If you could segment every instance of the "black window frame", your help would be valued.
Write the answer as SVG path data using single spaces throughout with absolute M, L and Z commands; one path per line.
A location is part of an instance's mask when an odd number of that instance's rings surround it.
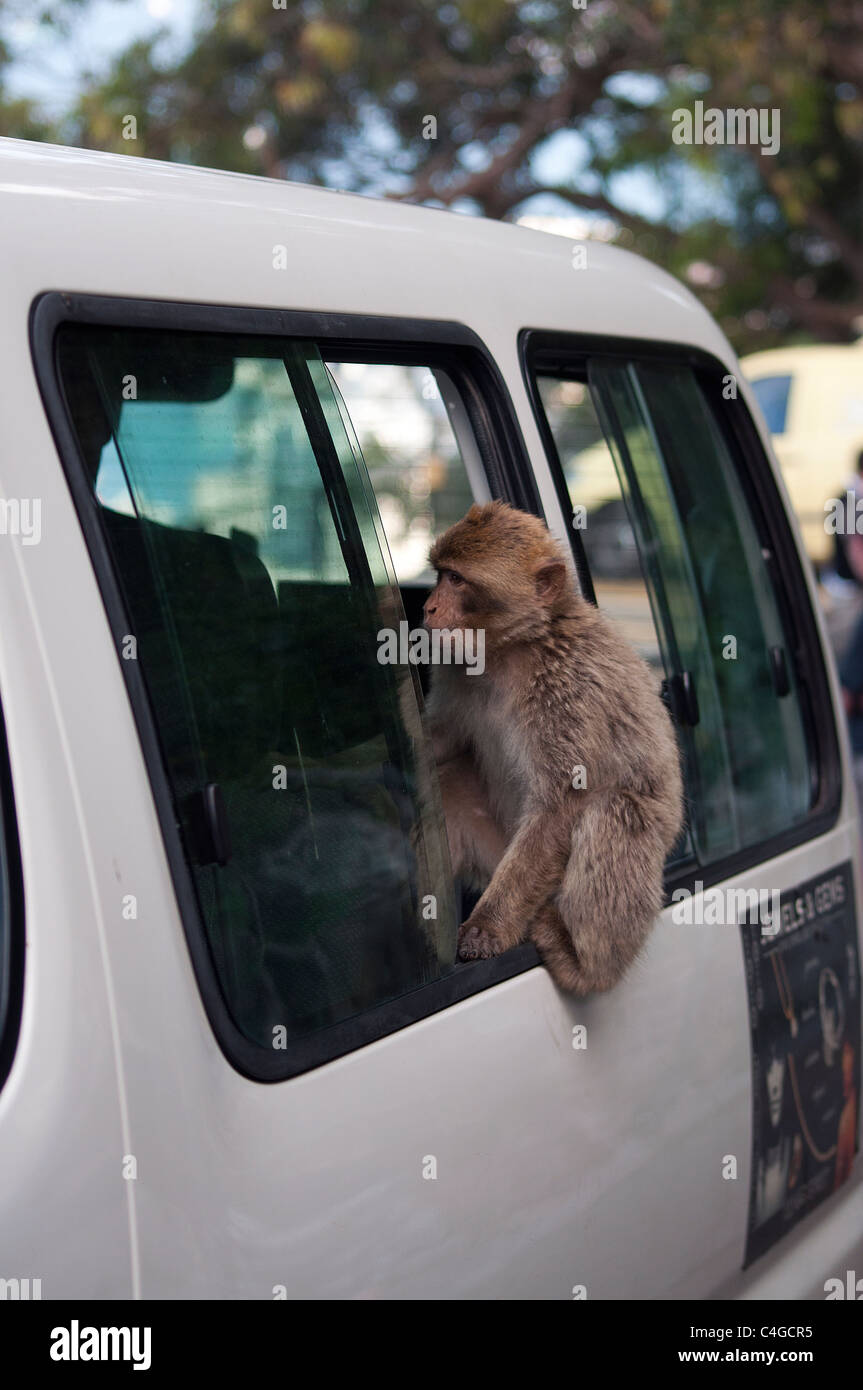
M 201 998 L 216 1041 L 230 1065 L 253 1081 L 275 1083 L 299 1076 L 540 965 L 537 949 L 529 943 L 491 960 L 457 964 L 450 975 L 278 1049 L 266 1050 L 243 1036 L 229 1013 L 212 959 L 191 870 L 184 851 L 154 717 L 139 663 L 120 660 L 123 636 L 132 630 L 99 514 L 99 506 L 78 449 L 58 369 L 56 339 L 61 324 L 92 325 L 114 328 L 314 340 L 325 360 L 363 360 L 445 368 L 462 397 L 493 496 L 544 517 L 518 420 L 500 369 L 483 341 L 473 330 L 458 322 L 216 305 L 48 291 L 33 300 L 29 322 L 30 350 L 39 391 L 90 557 L 122 671 L 148 775 L 183 928 Z
M 706 403 L 727 447 L 763 550 L 796 679 L 810 767 L 810 809 L 801 823 L 702 867 L 694 857 L 678 863 L 665 877 L 666 903 L 675 889 L 697 892 L 696 883 L 707 888 L 822 835 L 834 827 L 840 814 L 843 786 L 841 758 L 831 689 L 803 566 L 775 478 L 755 424 L 738 385 L 743 374 L 732 373 L 716 355 L 690 344 L 526 328 L 519 332 L 519 357 L 524 383 L 543 443 L 560 505 L 568 525 L 576 565 L 586 595 L 596 602 L 588 561 L 579 531 L 572 526 L 574 514 L 557 448 L 540 397 L 536 376 L 585 372 L 590 358 L 608 361 L 664 363 L 692 368 Z M 724 400 L 721 387 L 731 374 L 738 384 L 736 396 Z
M 23 1007 L 25 960 L 26 920 L 22 862 L 11 765 L 4 713 L 0 704 L 0 837 L 0 875 L 6 879 L 0 888 L 0 910 L 4 895 L 7 914 L 8 946 L 5 1010 L 0 1013 L 0 1091 L 10 1074 L 17 1050 Z

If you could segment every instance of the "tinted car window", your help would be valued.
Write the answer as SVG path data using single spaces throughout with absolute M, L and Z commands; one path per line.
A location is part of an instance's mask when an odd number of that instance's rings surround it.
M 454 966 L 456 918 L 436 785 L 425 761 L 414 673 L 379 662 L 376 633 L 404 615 L 372 494 L 320 353 L 308 342 L 70 327 L 60 332 L 60 363 L 65 389 L 129 616 L 130 657 L 141 663 L 210 951 L 229 1012 L 246 1038 L 264 1048 L 282 1046 L 440 978 Z
M 573 506 L 588 501 L 583 543 L 599 603 L 620 620 L 633 610 L 653 627 L 653 646 L 641 639 L 640 648 L 663 672 L 668 702 L 676 714 L 686 776 L 688 832 L 673 858 L 692 853 L 705 866 L 799 824 L 810 810 L 813 779 L 793 661 L 764 552 L 732 458 L 695 373 L 689 366 L 591 357 L 563 373 L 538 375 L 537 386 Z M 599 548 L 593 532 L 614 499 L 639 557 L 638 571 L 626 572 L 622 558 L 614 581 L 607 573 L 608 547 Z M 604 443 L 590 426 L 586 449 L 574 415 L 587 418 L 601 422 Z

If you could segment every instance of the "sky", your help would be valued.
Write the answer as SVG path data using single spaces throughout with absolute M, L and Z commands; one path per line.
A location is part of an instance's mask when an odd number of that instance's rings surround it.
M 8 17 L 5 12 L 0 31 L 12 51 L 13 61 L 3 79 L 10 96 L 34 98 L 53 116 L 62 113 L 86 83 L 88 73 L 100 74 L 107 69 L 112 58 L 137 39 L 165 29 L 166 52 L 187 46 L 199 11 L 198 0 L 94 0 L 77 15 L 67 6 L 63 17 L 69 32 L 63 35 L 35 22 L 23 0 L 13 0 Z
M 28 97 L 39 103 L 50 117 L 62 114 L 92 78 L 106 73 L 112 59 L 135 40 L 161 32 L 164 56 L 178 56 L 189 44 L 203 8 L 199 0 L 90 0 L 77 15 L 68 5 L 64 11 L 65 35 L 35 22 L 25 0 L 15 0 L 4 10 L 0 31 L 13 57 L 4 74 L 4 87 L 10 97 Z M 580 215 L 556 198 L 541 197 L 532 201 L 517 220 L 572 236 L 611 235 L 606 220 L 595 214 Z M 587 145 L 576 131 L 563 131 L 551 138 L 538 155 L 534 166 L 538 178 L 551 184 L 569 180 L 574 170 L 587 167 Z M 666 202 L 655 177 L 648 171 L 632 170 L 617 176 L 612 189 L 616 202 L 626 210 L 652 221 L 662 218 Z M 613 81 L 626 85 L 626 94 L 638 101 L 642 84 L 655 82 L 655 78 L 619 74 Z M 706 191 L 693 183 L 692 196 L 697 199 Z

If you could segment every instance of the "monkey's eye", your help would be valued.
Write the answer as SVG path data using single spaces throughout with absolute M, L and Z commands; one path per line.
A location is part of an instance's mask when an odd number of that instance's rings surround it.
M 449 573 L 449 580 L 454 587 L 458 587 L 464 584 L 465 582 L 464 578 L 457 572 L 450 570 Z

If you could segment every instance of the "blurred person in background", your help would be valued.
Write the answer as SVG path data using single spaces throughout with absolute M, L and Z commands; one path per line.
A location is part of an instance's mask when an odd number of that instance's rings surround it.
M 858 619 L 839 667 L 843 701 L 848 721 L 854 761 L 858 798 L 863 807 L 863 614 Z M 855 536 L 854 540 L 860 542 L 863 538 Z
M 834 577 L 863 592 L 863 535 L 857 533 L 856 527 L 849 527 L 846 514 L 846 532 L 837 531 L 834 536 L 834 550 L 831 579 Z M 863 501 L 863 450 L 857 457 L 855 473 L 846 482 L 846 495 L 854 497 L 856 503 Z
M 833 534 L 833 555 L 829 564 L 823 567 L 819 576 L 821 597 L 827 621 L 828 633 L 838 661 L 842 662 L 859 642 L 860 623 L 863 619 L 863 535 L 857 533 L 856 526 L 858 509 L 863 515 L 863 451 L 857 456 L 855 473 L 844 483 L 845 509 L 845 526 Z

